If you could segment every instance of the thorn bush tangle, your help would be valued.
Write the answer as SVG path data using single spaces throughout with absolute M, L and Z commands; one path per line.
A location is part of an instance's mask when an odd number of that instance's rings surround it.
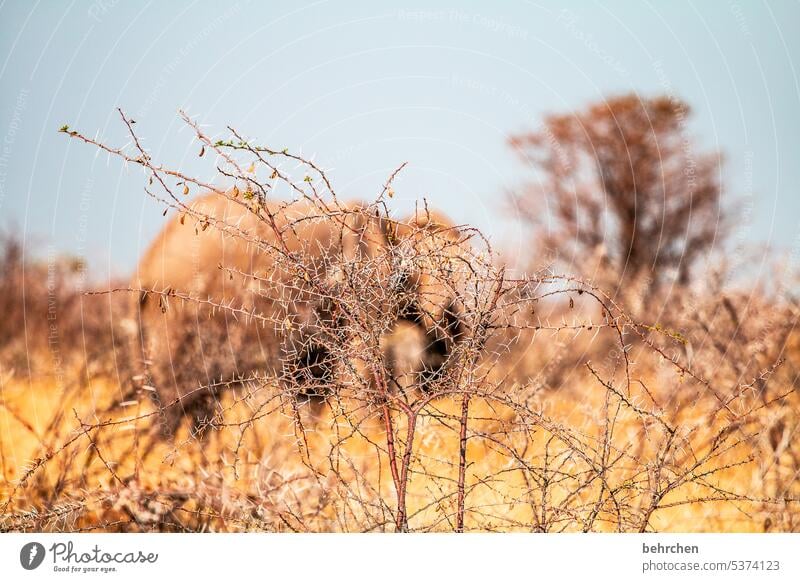
M 411 216 L 396 216 L 390 207 L 399 166 L 369 201 L 343 199 L 319 164 L 289 150 L 259 145 L 231 127 L 223 138 L 208 135 L 194 119 L 181 112 L 203 163 L 216 165 L 213 183 L 159 163 L 143 145 L 131 118 L 119 111 L 131 143 L 121 149 L 63 125 L 60 131 L 143 172 L 146 194 L 161 203 L 166 214 L 164 230 L 129 281 L 89 291 L 65 260 L 43 265 L 24 263 L 12 236 L 3 245 L 0 303 L 8 317 L 0 326 L 0 412 L 7 426 L 0 447 L 0 528 L 6 531 L 664 531 L 798 531 L 798 438 L 796 298 L 763 290 L 757 297 L 725 286 L 723 273 L 695 286 L 678 244 L 661 254 L 630 232 L 601 271 L 520 273 L 493 248 L 477 228 L 453 223 L 422 199 Z M 558 157 L 572 128 L 565 116 L 548 123 L 560 147 L 543 135 L 516 143 L 545 153 L 554 195 L 563 186 L 568 166 L 582 163 L 587 146 L 575 141 Z M 649 114 L 680 158 L 675 104 L 653 100 Z M 623 215 L 628 208 L 624 167 L 600 174 Z M 552 236 L 570 238 L 580 219 L 562 208 L 562 230 Z M 714 213 L 720 196 L 716 184 L 705 184 L 703 210 Z M 682 199 L 671 216 L 670 234 L 686 231 Z M 25 279 L 29 342 L 18 333 L 24 317 L 18 290 Z M 57 386 L 42 372 L 57 356 L 64 380 Z M 667 295 L 662 275 L 673 267 L 681 271 Z M 622 99 L 614 104 L 616 116 L 637 116 Z M 579 238 L 577 253 L 590 254 L 594 239 Z M 642 162 L 656 143 L 641 137 Z M 594 205 L 596 191 L 583 184 L 579 192 Z M 637 251 L 633 263 L 623 257 L 625 244 Z M 710 236 L 698 227 L 693 246 Z M 601 151 L 616 156 L 612 137 Z M 591 109 L 590 122 L 607 114 Z M 625 292 L 603 284 L 617 280 Z

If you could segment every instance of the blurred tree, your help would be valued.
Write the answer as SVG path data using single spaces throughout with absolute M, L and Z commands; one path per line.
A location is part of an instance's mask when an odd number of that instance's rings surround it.
M 594 104 L 582 111 L 545 117 L 541 130 L 512 137 L 509 143 L 536 172 L 534 179 L 512 194 L 516 209 L 530 226 L 555 262 L 585 276 L 591 276 L 615 291 L 633 281 L 642 282 L 645 296 L 668 280 L 688 284 L 695 261 L 725 237 L 725 222 L 720 204 L 721 188 L 721 157 L 715 153 L 696 154 L 685 129 L 690 112 L 688 104 L 670 97 L 643 98 L 633 93 Z

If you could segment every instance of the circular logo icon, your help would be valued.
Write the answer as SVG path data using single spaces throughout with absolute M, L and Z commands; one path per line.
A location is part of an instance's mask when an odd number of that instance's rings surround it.
M 27 570 L 33 570 L 40 566 L 44 559 L 46 551 L 43 545 L 37 542 L 30 542 L 23 546 L 20 552 L 20 562 L 23 568 Z

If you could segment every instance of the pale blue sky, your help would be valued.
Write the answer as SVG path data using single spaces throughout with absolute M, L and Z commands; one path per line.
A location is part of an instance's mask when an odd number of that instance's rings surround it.
M 154 156 L 208 177 L 213 169 L 180 127 L 175 111 L 182 106 L 218 133 L 229 123 L 264 143 L 302 151 L 330 169 L 339 193 L 359 200 L 374 196 L 390 171 L 403 160 L 410 164 L 396 185 L 399 211 L 424 194 L 456 219 L 482 227 L 497 243 L 513 248 L 521 239 L 517 224 L 499 209 L 506 189 L 527 175 L 505 144 L 509 134 L 538 125 L 543 113 L 569 110 L 606 95 L 634 90 L 645 95 L 670 92 L 689 100 L 697 112 L 690 128 L 704 146 L 723 149 L 729 157 L 724 178 L 730 194 L 743 202 L 735 238 L 789 248 L 797 244 L 800 221 L 800 80 L 800 3 L 796 2 L 579 2 L 564 10 L 556 2 L 414 2 L 401 9 L 381 2 L 114 2 L 16 2 L 5 0 L 0 7 L 0 227 L 14 227 L 33 241 L 86 257 L 95 267 L 124 274 L 164 221 L 159 208 L 143 194 L 143 176 L 56 132 L 63 123 L 119 145 L 126 141 L 114 108 L 121 107 L 132 115 Z

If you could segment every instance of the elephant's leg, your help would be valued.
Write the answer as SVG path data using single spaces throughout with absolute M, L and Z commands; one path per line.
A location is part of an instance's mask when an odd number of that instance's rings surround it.
M 291 328 L 285 331 L 282 343 L 283 376 L 285 382 L 298 398 L 314 401 L 321 401 L 331 394 L 336 380 L 336 357 L 334 350 L 342 343 L 340 323 L 333 313 L 329 302 L 317 302 L 297 301 L 292 304 L 289 319 L 293 322 Z
M 416 326 L 422 337 L 416 341 L 423 343 L 422 348 L 413 347 L 421 353 L 417 356 L 419 364 L 418 374 L 420 387 L 424 390 L 429 390 L 435 382 L 441 378 L 452 358 L 456 346 L 463 336 L 464 332 L 462 323 L 457 305 L 450 304 L 442 311 L 442 315 L 431 324 L 432 316 L 423 312 L 419 305 L 413 302 L 403 307 L 399 315 L 398 324 L 404 323 Z
M 322 342 L 316 341 L 314 334 L 296 332 L 287 334 L 284 338 L 282 351 L 283 357 L 283 380 L 296 397 L 307 400 L 321 400 L 330 394 L 334 376 L 334 360 L 329 349 Z

